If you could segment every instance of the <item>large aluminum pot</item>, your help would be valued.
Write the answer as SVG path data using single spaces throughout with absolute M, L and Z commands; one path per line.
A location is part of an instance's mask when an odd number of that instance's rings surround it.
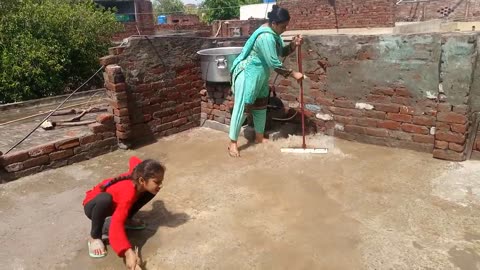
M 201 50 L 197 52 L 201 58 L 201 63 L 202 79 L 206 81 L 213 82 L 230 82 L 230 68 L 236 58 L 242 51 L 243 47 L 221 47 L 215 48 Z

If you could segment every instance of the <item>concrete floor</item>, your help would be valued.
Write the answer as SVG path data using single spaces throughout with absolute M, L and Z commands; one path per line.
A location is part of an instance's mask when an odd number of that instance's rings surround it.
M 281 154 L 280 147 L 297 144 L 299 137 L 246 148 L 241 159 L 231 159 L 226 155 L 227 137 L 225 133 L 204 128 L 199 128 L 163 139 L 156 143 L 134 150 L 114 152 L 88 161 L 31 176 L 0 186 L 0 269 L 123 269 L 121 260 L 112 252 L 104 259 L 90 259 L 86 247 L 90 221 L 84 216 L 81 202 L 85 191 L 102 179 L 124 171 L 129 156 L 135 154 L 142 158 L 153 157 L 166 163 L 167 171 L 164 188 L 140 214 L 150 224 L 145 231 L 131 233 L 133 243 L 139 245 L 148 269 L 480 269 L 480 162 L 455 163 L 435 160 L 428 154 L 349 142 L 321 136 L 308 140 L 315 147 L 328 147 L 331 153 L 324 155 Z

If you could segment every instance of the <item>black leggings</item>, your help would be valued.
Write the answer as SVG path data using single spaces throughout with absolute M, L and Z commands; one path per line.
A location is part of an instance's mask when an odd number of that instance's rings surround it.
M 100 239 L 102 236 L 102 231 L 105 220 L 108 216 L 112 216 L 113 212 L 112 202 L 113 202 L 112 196 L 106 192 L 100 193 L 94 198 L 84 206 L 84 210 L 87 217 L 92 220 L 91 233 L 91 237 L 95 239 Z M 148 192 L 144 192 L 132 206 L 129 212 L 128 218 L 132 218 L 142 207 L 152 199 L 155 195 Z

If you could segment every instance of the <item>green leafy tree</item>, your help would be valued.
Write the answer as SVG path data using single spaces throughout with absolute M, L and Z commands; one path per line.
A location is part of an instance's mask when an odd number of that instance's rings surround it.
M 184 13 L 185 9 L 184 5 L 181 0 L 155 0 L 154 3 L 154 10 L 156 15 L 167 14 L 169 14 Z
M 240 6 L 242 5 L 262 3 L 262 0 L 205 0 L 201 6 L 201 10 L 203 15 L 203 19 L 209 23 L 215 20 L 227 20 L 237 18 L 240 16 Z
M 0 21 L 0 103 L 14 102 L 65 93 L 66 89 L 76 87 L 99 68 L 98 58 L 106 54 L 111 44 L 111 38 L 122 26 L 116 22 L 114 14 L 97 6 L 92 0 L 23 0 L 18 2 L 9 11 L 1 14 Z

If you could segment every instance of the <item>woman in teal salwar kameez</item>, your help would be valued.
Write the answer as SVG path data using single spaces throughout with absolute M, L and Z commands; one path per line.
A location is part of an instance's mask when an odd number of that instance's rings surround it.
M 295 51 L 295 48 L 303 42 L 301 37 L 295 37 L 293 41 L 289 45 L 285 46 L 280 35 L 285 31 L 290 19 L 288 11 L 279 7 L 274 5 L 271 12 L 268 15 L 269 23 L 258 28 L 247 41 L 241 53 L 235 60 L 231 68 L 232 78 L 232 90 L 234 94 L 234 105 L 231 119 L 229 136 L 231 141 L 228 149 L 231 156 L 235 157 L 239 156 L 237 141 L 241 127 L 246 118 L 246 114 L 252 114 L 256 136 L 255 142 L 259 143 L 266 142 L 264 135 L 266 116 L 266 109 L 268 101 L 269 91 L 269 79 L 271 71 L 273 70 L 286 78 L 290 76 L 298 80 L 303 79 L 303 74 L 286 68 L 279 59 L 279 55 L 286 56 Z

